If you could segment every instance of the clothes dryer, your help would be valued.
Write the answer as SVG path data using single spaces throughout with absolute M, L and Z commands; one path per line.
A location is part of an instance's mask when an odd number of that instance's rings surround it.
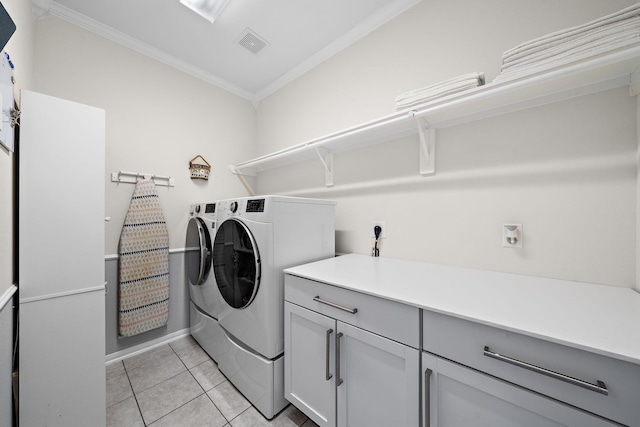
M 228 342 L 228 351 L 220 358 L 218 367 L 228 378 L 266 418 L 270 419 L 288 404 L 284 397 L 284 368 L 283 363 L 284 341 L 284 268 L 335 256 L 335 203 L 325 200 L 275 196 L 262 196 L 218 201 L 218 225 L 213 244 L 213 264 L 215 279 L 221 298 L 221 307 L 218 320 Z
M 190 295 L 190 324 L 191 334 L 201 346 L 216 362 L 228 346 L 218 322 L 218 318 L 222 309 L 222 304 L 212 269 L 213 245 L 213 239 L 216 229 L 216 203 L 203 203 L 191 205 L 189 212 L 190 217 L 187 228 L 185 247 L 185 266 L 186 280 Z

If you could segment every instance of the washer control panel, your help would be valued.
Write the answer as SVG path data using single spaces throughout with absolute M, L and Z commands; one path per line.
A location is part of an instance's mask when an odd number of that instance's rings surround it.
M 204 217 L 211 220 L 215 220 L 216 207 L 216 203 L 203 203 L 201 204 L 194 204 L 190 206 L 189 214 L 193 217 L 194 216 Z
M 252 199 L 247 201 L 246 212 L 264 212 L 265 204 L 265 199 Z

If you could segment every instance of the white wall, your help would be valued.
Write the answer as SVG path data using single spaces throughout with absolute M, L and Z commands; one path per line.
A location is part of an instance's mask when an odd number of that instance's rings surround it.
M 318 161 L 261 173 L 257 186 L 258 193 L 282 193 L 337 199 L 337 251 L 370 253 L 370 220 L 387 220 L 388 238 L 382 244 L 381 255 L 446 264 L 629 287 L 635 284 L 636 233 L 636 103 L 624 88 L 438 131 L 436 176 L 411 181 L 418 171 L 417 141 L 411 138 L 335 156 L 335 188 L 323 188 L 323 171 Z M 394 112 L 395 95 L 471 71 L 484 71 L 489 82 L 499 73 L 501 52 L 526 40 L 587 21 L 632 5 L 634 1 L 585 1 L 442 0 L 425 1 L 262 101 L 257 116 L 258 154 L 264 154 Z M 524 224 L 524 249 L 502 249 L 500 227 L 504 223 Z
M 106 215 L 112 219 L 106 223 L 106 241 L 105 254 L 115 254 L 122 226 L 134 185 L 110 183 L 110 173 L 118 170 L 155 173 L 175 177 L 175 187 L 157 187 L 169 229 L 171 248 L 184 248 L 188 204 L 232 197 L 245 192 L 237 178 L 228 172 L 227 166 L 254 155 L 254 110 L 250 102 L 62 20 L 52 17 L 47 17 L 36 22 L 36 91 L 106 109 Z M 198 154 L 204 156 L 213 167 L 209 181 L 190 180 L 188 162 Z M 83 159 L 70 158 L 66 168 Z M 60 183 L 62 192 L 65 183 Z

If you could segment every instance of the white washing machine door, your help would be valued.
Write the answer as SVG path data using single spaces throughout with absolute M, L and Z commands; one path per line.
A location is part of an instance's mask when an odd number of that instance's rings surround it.
M 186 244 L 185 265 L 189 282 L 193 286 L 198 286 L 203 284 L 210 274 L 212 262 L 212 248 L 210 235 L 203 220 L 199 218 L 195 217 L 190 219 L 187 227 Z
M 221 308 L 220 300 L 214 276 L 211 272 L 212 268 L 212 262 L 213 248 L 211 236 L 205 221 L 198 217 L 194 217 L 189 220 L 186 237 L 185 269 L 189 286 L 189 290 L 192 302 L 200 309 L 211 317 L 217 319 Z
M 231 307 L 235 309 L 241 309 L 249 306 L 253 301 L 260 285 L 261 267 L 259 252 L 253 236 L 245 224 L 234 218 L 229 218 L 218 225 L 214 241 L 214 276 L 222 299 Z

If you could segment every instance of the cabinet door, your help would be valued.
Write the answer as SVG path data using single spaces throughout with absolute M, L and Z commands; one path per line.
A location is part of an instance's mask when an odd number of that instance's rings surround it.
M 20 121 L 19 164 L 19 252 L 20 300 L 43 297 L 69 295 L 83 289 L 93 289 L 104 286 L 105 190 L 105 110 L 29 91 L 23 90 L 21 94 L 22 111 Z M 74 319 L 73 323 L 82 324 L 81 319 Z
M 285 397 L 317 424 L 322 427 L 335 427 L 336 423 L 335 390 L 335 320 L 291 303 L 285 301 Z
M 418 376 L 420 355 L 418 350 L 338 321 L 338 332 L 335 351 L 339 353 L 339 365 L 336 369 L 338 412 L 338 426 L 353 427 L 380 426 L 407 426 L 416 427 L 419 423 L 419 380 Z
M 424 418 L 424 427 L 456 427 L 470 425 L 477 427 L 553 427 L 566 426 L 597 427 L 618 425 L 591 414 L 496 378 L 423 352 L 422 374 L 424 405 L 423 410 Z

